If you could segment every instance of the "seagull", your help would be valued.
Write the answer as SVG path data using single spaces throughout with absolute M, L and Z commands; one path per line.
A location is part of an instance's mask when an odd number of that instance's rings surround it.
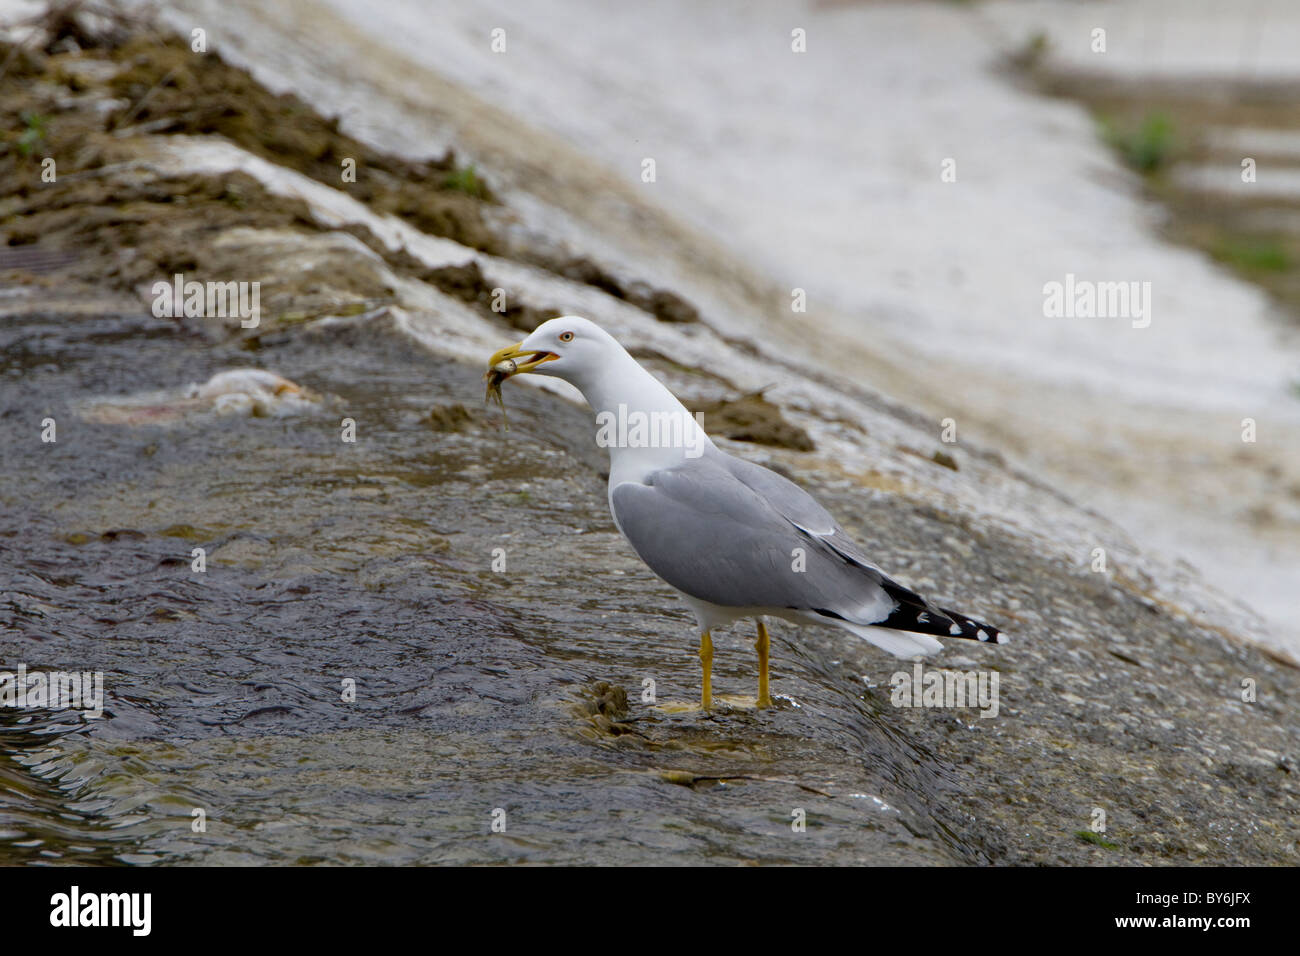
M 768 616 L 794 622 L 835 625 L 898 657 L 936 654 L 942 647 L 938 636 L 1004 644 L 1007 638 L 997 628 L 936 605 L 886 576 L 815 499 L 785 476 L 720 450 L 681 402 L 612 336 L 585 317 L 563 316 L 542 322 L 524 341 L 497 351 L 488 362 L 489 393 L 508 377 L 528 373 L 559 378 L 575 386 L 596 413 L 597 443 L 609 449 L 608 503 L 616 527 L 646 565 L 684 598 L 696 617 L 702 673 L 701 708 L 712 709 L 712 630 L 744 618 L 757 621 L 758 707 L 770 707 Z

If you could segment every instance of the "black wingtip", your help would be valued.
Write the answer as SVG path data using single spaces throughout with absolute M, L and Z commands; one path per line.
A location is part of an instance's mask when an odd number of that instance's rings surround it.
M 951 620 L 953 625 L 960 630 L 960 633 L 949 633 L 953 637 L 974 640 L 984 643 L 1008 644 L 1008 637 L 996 627 L 970 618 L 949 609 L 941 609 Z

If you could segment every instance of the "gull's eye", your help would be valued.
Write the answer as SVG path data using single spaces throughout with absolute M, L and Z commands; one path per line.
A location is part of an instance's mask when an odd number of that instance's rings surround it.
M 573 331 L 564 331 L 558 337 L 560 342 L 569 343 L 575 338 Z

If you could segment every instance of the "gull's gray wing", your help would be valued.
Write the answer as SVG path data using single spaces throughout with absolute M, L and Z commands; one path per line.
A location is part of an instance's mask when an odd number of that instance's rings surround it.
M 660 577 L 687 595 L 722 606 L 787 608 L 810 611 L 856 623 L 945 636 L 967 637 L 984 641 L 997 639 L 998 630 L 937 606 L 885 576 L 835 522 L 832 516 L 803 489 L 771 470 L 709 448 L 701 458 L 651 474 L 644 483 L 624 482 L 612 489 L 610 500 L 616 522 L 639 556 Z
M 727 454 L 717 449 L 708 449 L 709 455 L 738 480 L 765 498 L 772 507 L 799 529 L 819 539 L 846 559 L 883 577 L 883 572 L 873 564 L 862 550 L 843 530 L 825 508 L 800 487 L 779 474 L 767 468 Z
M 782 510 L 793 510 L 819 530 L 829 515 L 801 490 L 770 472 L 766 473 L 798 492 L 792 497 L 777 485 L 758 489 L 739 479 L 715 456 L 708 456 L 650 474 L 644 483 L 624 482 L 613 488 L 610 499 L 616 523 L 643 561 L 665 581 L 687 594 L 710 603 L 733 607 L 773 607 L 814 611 L 864 624 L 886 620 L 897 605 L 881 572 L 848 561 L 820 537 L 787 518 Z

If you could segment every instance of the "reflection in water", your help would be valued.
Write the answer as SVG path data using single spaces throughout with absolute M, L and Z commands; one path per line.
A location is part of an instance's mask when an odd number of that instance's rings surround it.
M 79 801 L 77 782 L 68 771 L 71 763 L 62 759 L 57 744 L 60 736 L 75 732 L 81 720 L 74 716 L 24 713 L 0 708 L 0 865 L 73 863 L 78 864 L 110 864 L 135 850 L 130 837 L 113 832 L 113 823 Z

